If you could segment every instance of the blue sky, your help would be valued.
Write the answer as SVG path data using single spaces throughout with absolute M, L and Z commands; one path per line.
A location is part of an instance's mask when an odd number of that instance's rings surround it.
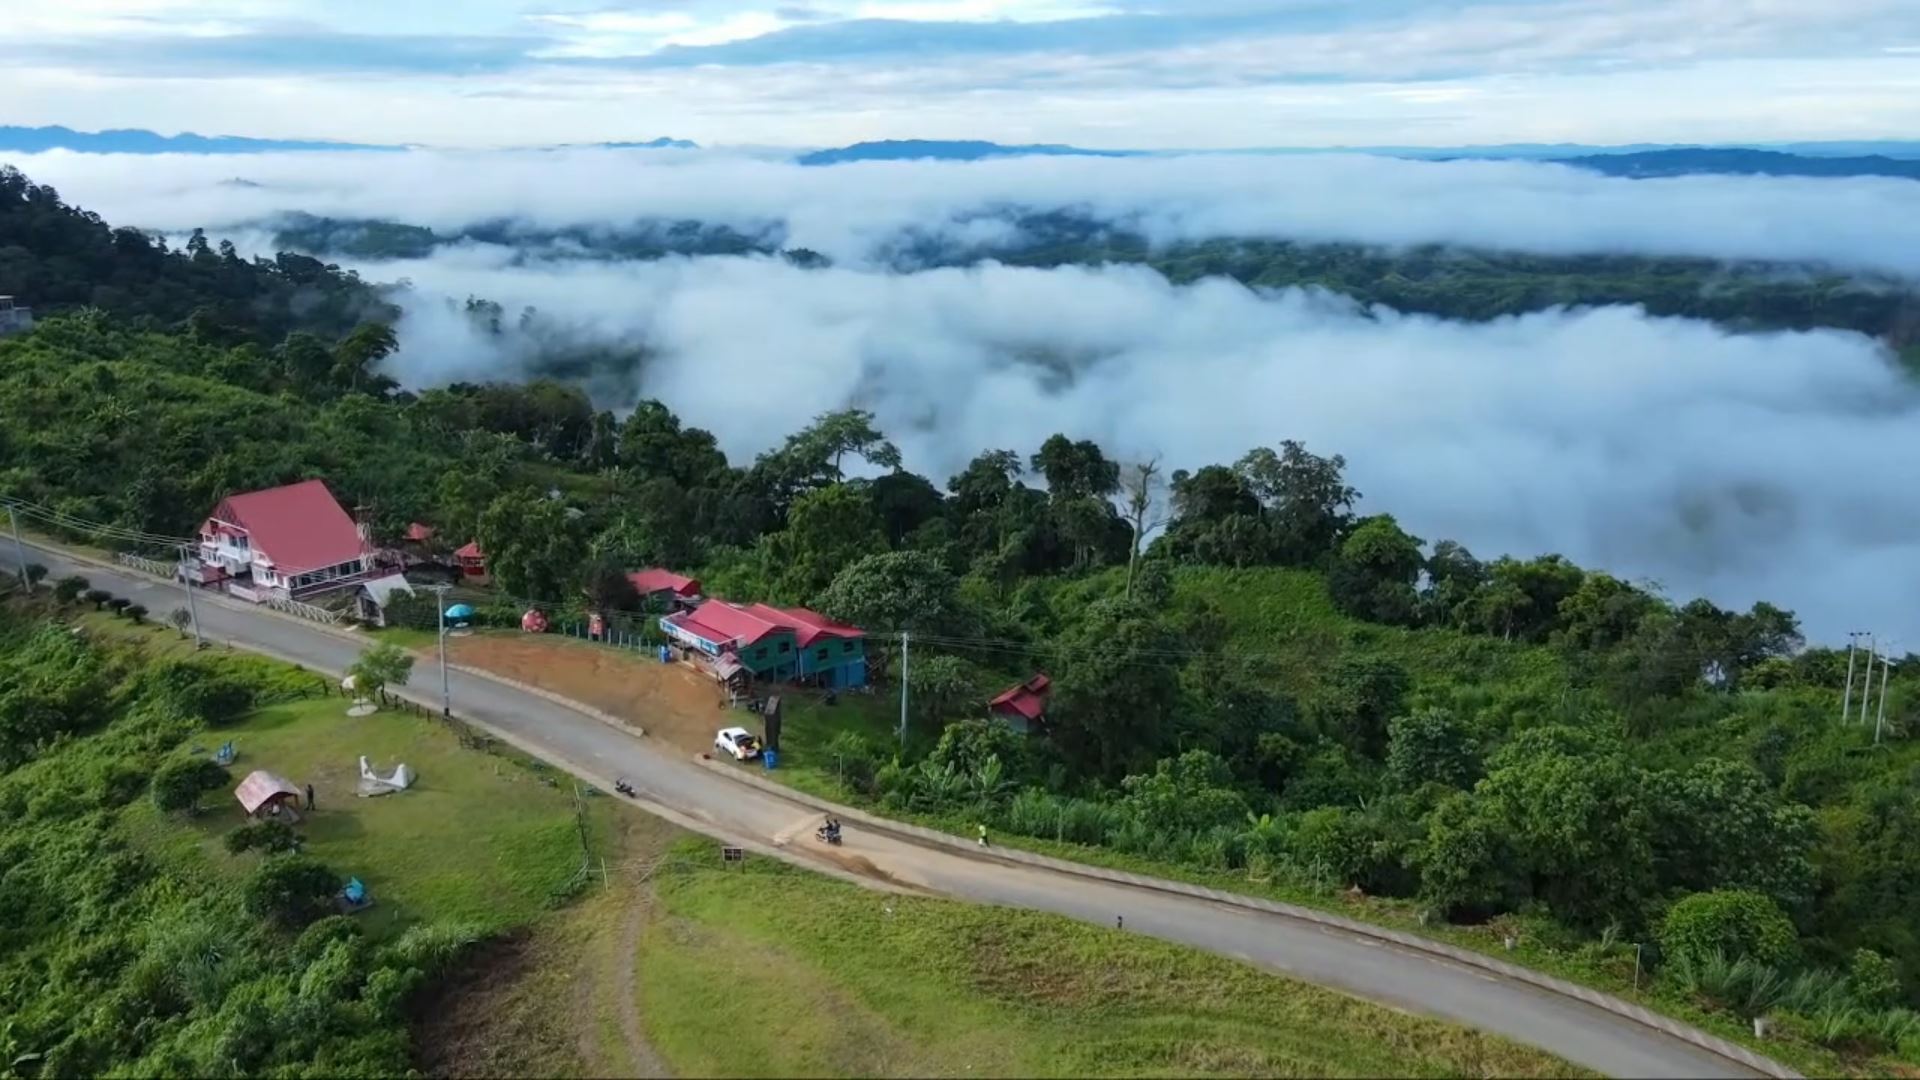
M 721 144 L 821 145 L 885 137 L 987 138 L 1125 147 L 1428 144 L 1511 141 L 1696 141 L 1920 136 L 1920 5 L 1910 0 L 1027 0 L 413 0 L 55 0 L 12 12 L 0 50 L 1 122 L 480 146 L 674 136 Z

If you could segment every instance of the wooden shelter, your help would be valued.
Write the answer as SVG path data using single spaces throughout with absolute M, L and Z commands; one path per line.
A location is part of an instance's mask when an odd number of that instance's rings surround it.
M 255 770 L 247 775 L 235 790 L 235 796 L 248 816 L 263 820 L 277 818 L 290 821 L 298 821 L 301 790 L 288 780 L 265 770 Z

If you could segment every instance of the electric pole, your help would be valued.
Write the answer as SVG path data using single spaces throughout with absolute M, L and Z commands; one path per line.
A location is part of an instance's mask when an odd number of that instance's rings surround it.
M 180 550 L 181 558 L 179 576 L 186 594 L 187 605 L 197 650 L 203 648 L 205 644 L 197 614 L 197 604 L 193 590 L 193 584 L 190 574 L 190 549 L 183 545 Z
M 448 672 L 446 648 L 445 603 L 446 595 L 452 586 L 443 583 L 430 586 L 431 591 L 435 594 L 438 630 L 437 636 L 440 671 L 442 678 L 442 717 L 450 717 L 450 684 Z
M 1851 697 L 1854 675 L 1857 646 L 1861 632 L 1849 632 L 1849 642 L 1848 663 L 1845 687 L 1843 694 L 1843 703 L 1842 724 L 1846 723 L 1850 715 Z
M 14 507 L 9 503 L 8 510 L 10 524 L 19 564 L 19 576 L 29 592 L 32 592 L 32 583 L 27 570 L 28 561 L 17 523 L 17 515 Z
M 902 648 L 900 680 L 901 698 L 901 705 L 899 731 L 899 739 L 902 753 L 904 753 L 908 727 L 908 716 L 909 632 L 902 630 L 901 637 Z
M 1890 671 L 1892 664 L 1890 656 L 1882 656 L 1881 661 L 1883 666 L 1880 703 L 1874 731 L 1874 744 L 1879 745 L 1884 726 Z
M 1866 667 L 1860 716 L 1860 722 L 1864 724 L 1871 706 L 1874 668 L 1878 659 L 1877 648 L 1877 637 L 1872 634 L 1868 635 L 1869 652 Z

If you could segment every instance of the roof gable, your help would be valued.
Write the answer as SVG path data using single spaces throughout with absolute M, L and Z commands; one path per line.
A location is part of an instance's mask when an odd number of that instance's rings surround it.
M 861 639 L 866 636 L 864 631 L 849 624 L 842 623 L 805 608 L 791 608 L 779 609 L 756 605 L 796 628 L 799 647 L 806 648 L 822 637 L 829 637 L 845 639 Z
M 1044 674 L 1036 674 L 1032 679 L 1004 691 L 989 701 L 989 709 L 1015 712 L 1029 720 L 1037 720 L 1044 714 L 1051 687 L 1051 680 Z
M 321 480 L 313 480 L 229 496 L 218 505 L 212 516 L 246 529 L 251 547 L 281 573 L 292 574 L 349 562 L 363 557 L 366 549 L 355 524 Z
M 779 617 L 778 612 L 763 605 L 744 607 L 717 599 L 704 602 L 677 623 L 706 639 L 741 647 L 750 646 L 776 633 L 794 633 L 794 628 Z M 718 637 L 702 633 L 697 627 L 711 629 Z

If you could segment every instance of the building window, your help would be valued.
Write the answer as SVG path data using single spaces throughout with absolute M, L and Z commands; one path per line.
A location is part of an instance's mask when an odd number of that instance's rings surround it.
M 827 647 L 821 647 L 816 654 L 818 660 L 823 661 L 828 660 L 830 656 L 830 649 Z
M 765 646 L 761 646 L 755 650 L 754 657 L 759 660 L 763 660 L 767 658 L 767 650 Z
M 789 652 L 791 648 L 791 643 L 782 640 L 779 644 L 778 651 L 782 654 Z
M 843 652 L 851 654 L 855 652 L 858 644 L 855 640 L 848 639 L 843 642 Z

